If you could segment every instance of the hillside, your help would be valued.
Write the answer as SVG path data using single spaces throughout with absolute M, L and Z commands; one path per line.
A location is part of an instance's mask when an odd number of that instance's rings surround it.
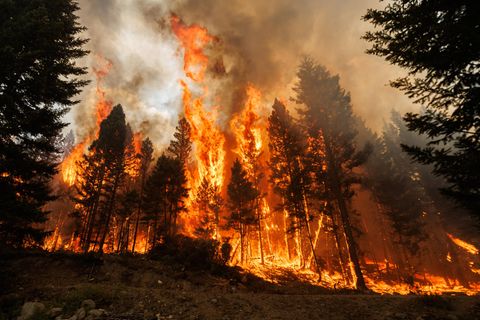
M 101 319 L 392 319 L 480 319 L 480 298 L 463 296 L 421 296 L 381 295 L 327 290 L 303 283 L 291 275 L 277 276 L 278 284 L 272 284 L 240 270 L 228 267 L 205 270 L 188 267 L 167 257 L 155 260 L 140 256 L 124 256 L 106 255 L 102 259 L 61 253 L 48 254 L 42 252 L 2 253 L 1 276 L 0 319 L 16 319 L 25 301 L 38 301 L 45 305 L 45 312 L 36 319 L 48 319 L 47 313 L 53 308 L 59 307 L 63 318 L 71 318 L 85 299 L 92 299 L 98 308 L 106 310 Z

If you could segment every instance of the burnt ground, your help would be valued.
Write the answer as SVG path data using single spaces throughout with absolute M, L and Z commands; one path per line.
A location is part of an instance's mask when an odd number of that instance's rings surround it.
M 105 319 L 298 319 L 451 319 L 480 319 L 480 297 L 454 296 L 417 296 L 383 295 L 343 291 L 333 291 L 303 283 L 290 274 L 285 274 L 275 285 L 235 268 L 223 267 L 211 267 L 207 270 L 187 267 L 167 257 L 155 260 L 140 256 L 123 256 L 107 255 L 100 259 L 94 257 L 60 253 L 30 252 L 1 252 L 0 257 L 0 319 L 16 319 L 25 301 L 40 301 L 48 309 L 61 306 L 65 318 L 71 317 L 84 299 L 93 299 L 99 308 L 106 309 Z M 49 319 L 45 316 L 38 319 Z

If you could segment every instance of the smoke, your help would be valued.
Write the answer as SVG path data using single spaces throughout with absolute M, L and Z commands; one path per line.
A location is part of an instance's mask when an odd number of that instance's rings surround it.
M 295 71 L 303 55 L 310 55 L 335 74 L 340 74 L 341 85 L 351 93 L 354 110 L 374 130 L 380 130 L 384 121 L 389 118 L 390 111 L 393 107 L 403 113 L 412 109 L 411 103 L 401 94 L 388 86 L 388 81 L 401 75 L 401 71 L 387 64 L 379 58 L 366 55 L 364 52 L 368 45 L 360 38 L 370 26 L 361 19 L 367 8 L 379 6 L 377 0 L 316 1 L 312 0 L 278 0 L 274 1 L 236 0 L 227 1 L 199 0 L 108 0 L 96 1 L 80 0 L 80 22 L 88 28 L 86 35 L 90 40 L 88 48 L 92 53 L 83 63 L 90 67 L 95 65 L 94 54 L 100 55 L 112 61 L 113 67 L 106 79 L 104 84 L 113 103 L 121 103 L 134 130 L 142 130 L 157 144 L 167 144 L 180 113 L 182 91 L 178 81 L 182 76 L 182 61 L 177 42 L 168 25 L 168 17 L 174 12 L 188 24 L 195 23 L 205 27 L 220 40 L 212 49 L 227 74 L 218 76 L 214 87 L 215 95 L 221 98 L 222 111 L 227 114 L 238 110 L 245 85 L 250 82 L 262 91 L 265 103 L 268 108 L 275 97 L 287 99 L 293 95 L 292 88 L 295 82 Z M 84 134 L 85 128 L 91 127 L 95 96 L 93 83 L 83 92 L 82 103 L 72 112 L 78 135 Z

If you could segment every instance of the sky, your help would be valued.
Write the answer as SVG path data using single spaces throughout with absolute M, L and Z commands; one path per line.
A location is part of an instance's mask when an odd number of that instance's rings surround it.
M 272 105 L 275 97 L 287 100 L 293 95 L 292 88 L 295 83 L 295 71 L 303 55 L 308 55 L 324 66 L 333 74 L 338 74 L 343 88 L 351 94 L 353 109 L 371 129 L 380 132 L 392 109 L 405 113 L 415 108 L 410 101 L 395 89 L 389 87 L 388 82 L 404 74 L 402 70 L 390 65 L 381 58 L 367 55 L 365 51 L 370 45 L 360 38 L 371 26 L 360 18 L 370 8 L 382 6 L 386 3 L 375 0 L 344 0 L 340 1 L 312 0 L 277 0 L 273 1 L 243 0 L 218 1 L 210 0 L 80 0 L 80 23 L 88 27 L 84 36 L 90 39 L 87 47 L 91 53 L 79 63 L 89 68 L 88 77 L 93 80 L 80 96 L 81 103 L 72 109 L 67 118 L 79 139 L 94 128 L 95 118 L 96 83 L 92 68 L 101 66 L 107 58 L 112 64 L 109 74 L 101 81 L 101 87 L 106 89 L 107 96 L 114 104 L 121 103 L 134 130 L 141 130 L 158 144 L 166 144 L 170 139 L 182 107 L 181 101 L 182 91 L 179 81 L 184 76 L 182 54 L 178 41 L 172 33 L 169 24 L 169 17 L 173 14 L 177 15 L 187 24 L 197 24 L 204 27 L 218 39 L 210 55 L 223 61 L 227 74 L 210 82 L 210 90 L 222 98 L 218 106 L 226 119 L 239 108 L 237 100 L 238 93 L 249 82 L 261 90 L 266 110 Z M 296 107 L 292 102 L 291 109 Z

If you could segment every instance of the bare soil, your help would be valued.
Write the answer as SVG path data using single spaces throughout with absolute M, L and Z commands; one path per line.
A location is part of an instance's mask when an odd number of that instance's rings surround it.
M 425 319 L 462 319 L 469 320 L 480 319 L 480 297 L 452 296 L 381 295 L 377 294 L 329 290 L 305 283 L 290 274 L 285 274 L 278 284 L 273 284 L 238 269 L 226 267 L 212 267 L 207 270 L 187 267 L 171 259 L 150 260 L 143 256 L 126 256 L 106 255 L 99 259 L 93 257 L 60 253 L 30 252 L 0 253 L 0 319 L 16 319 L 24 302 L 29 301 L 41 301 L 47 308 L 62 307 L 65 317 L 72 315 L 82 300 L 93 299 L 99 308 L 106 309 L 105 319 L 295 319 Z

